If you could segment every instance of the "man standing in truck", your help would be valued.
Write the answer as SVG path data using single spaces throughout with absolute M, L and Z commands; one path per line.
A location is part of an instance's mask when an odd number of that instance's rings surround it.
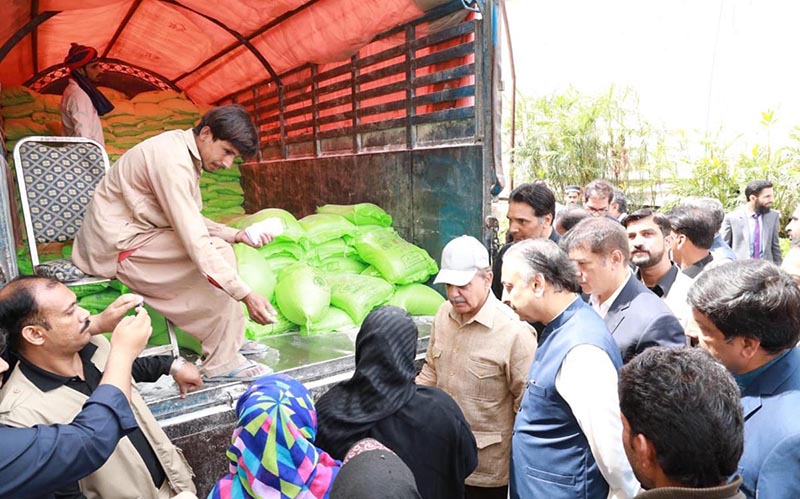
M 258 241 L 251 241 L 244 232 L 203 218 L 199 181 L 202 172 L 230 168 L 236 156 L 252 157 L 258 151 L 259 135 L 245 109 L 237 104 L 211 109 L 194 129 L 168 131 L 144 141 L 121 156 L 98 186 L 81 228 L 75 239 L 72 260 L 81 270 L 91 274 L 119 280 L 143 297 L 149 305 L 202 343 L 204 359 L 201 370 L 207 379 L 252 379 L 269 372 L 267 367 L 246 359 L 243 355 L 259 355 L 267 349 L 262 344 L 244 341 L 245 318 L 239 301 L 247 307 L 251 319 L 261 324 L 273 322 L 275 312 L 267 299 L 254 292 L 238 275 L 232 245 L 239 242 L 257 247 L 272 240 L 272 234 L 263 233 Z
M 60 108 L 62 120 L 62 131 L 65 136 L 90 138 L 105 147 L 102 127 L 99 117 L 111 111 L 114 107 L 108 100 L 95 86 L 100 73 L 97 49 L 73 43 L 63 63 L 70 73 L 67 85 L 63 93 Z

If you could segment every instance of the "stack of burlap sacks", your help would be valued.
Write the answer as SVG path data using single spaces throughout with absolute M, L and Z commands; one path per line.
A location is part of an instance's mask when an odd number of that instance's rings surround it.
M 123 93 L 110 88 L 98 87 L 115 106 L 113 110 L 101 118 L 108 156 L 112 164 L 122 154 L 142 141 L 167 130 L 191 128 L 199 122 L 200 118 L 210 107 L 196 105 L 183 95 L 173 91 L 152 91 L 140 93 L 130 99 Z M 18 140 L 26 136 L 39 135 L 61 135 L 60 95 L 41 94 L 22 86 L 3 87 L 0 93 L 0 107 L 4 120 L 8 151 L 12 151 Z M 243 194 L 239 179 L 238 165 L 241 161 L 238 157 L 236 167 L 228 170 L 205 174 L 201 180 L 201 189 L 204 205 L 204 213 L 207 217 L 224 222 L 232 216 L 243 214 Z
M 3 87 L 0 93 L 0 110 L 3 116 L 7 150 L 11 152 L 19 139 L 30 135 L 61 135 L 60 95 L 53 95 L 41 94 L 21 86 Z

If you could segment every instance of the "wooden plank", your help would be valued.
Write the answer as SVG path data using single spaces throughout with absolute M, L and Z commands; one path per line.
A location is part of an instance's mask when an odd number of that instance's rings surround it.
M 417 77 L 414 80 L 414 86 L 416 87 L 429 85 L 458 79 L 474 75 L 475 69 L 475 63 L 469 63 L 471 64 L 464 65 Z
M 475 117 L 475 108 L 471 107 L 465 107 L 461 108 L 456 108 L 439 111 L 416 116 L 412 120 L 414 125 L 446 121 L 454 121 L 467 119 Z
M 418 106 L 446 102 L 464 98 L 475 96 L 475 85 L 469 85 L 467 86 L 435 92 L 415 97 L 413 100 L 413 105 Z
M 436 32 L 410 42 L 411 48 L 418 49 L 428 47 L 434 45 L 462 36 L 473 33 L 475 30 L 475 26 L 474 22 L 466 22 L 444 30 Z
M 415 68 L 420 68 L 435 64 L 442 63 L 457 59 L 473 54 L 475 46 L 474 42 L 468 42 L 450 48 L 444 49 L 424 57 L 418 58 L 414 61 Z

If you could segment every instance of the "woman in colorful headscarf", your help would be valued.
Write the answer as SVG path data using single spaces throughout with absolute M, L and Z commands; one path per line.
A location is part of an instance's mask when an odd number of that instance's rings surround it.
M 218 481 L 208 498 L 213 499 L 247 498 L 314 499 L 328 498 L 331 486 L 342 464 L 314 445 L 317 428 L 316 412 L 309 391 L 299 382 L 285 375 L 272 375 L 260 378 L 253 382 L 237 402 L 236 411 L 238 419 L 227 454 L 230 464 L 229 473 Z
M 114 107 L 110 102 L 94 85 L 98 78 L 100 73 L 97 50 L 92 47 L 72 43 L 69 51 L 64 60 L 64 64 L 70 74 L 67 85 L 63 93 L 60 108 L 62 119 L 62 131 L 64 136 L 85 137 L 96 141 L 105 147 L 103 132 L 99 117 L 111 111 Z
M 356 370 L 351 379 L 335 386 L 318 400 L 319 428 L 317 443 L 335 458 L 344 458 L 351 446 L 363 438 L 374 438 L 396 453 L 413 472 L 420 495 L 423 499 L 464 499 L 464 479 L 477 467 L 477 448 L 473 434 L 457 403 L 439 388 L 415 385 L 415 360 L 418 334 L 417 327 L 405 311 L 396 307 L 380 307 L 366 317 L 356 338 L 355 353 Z

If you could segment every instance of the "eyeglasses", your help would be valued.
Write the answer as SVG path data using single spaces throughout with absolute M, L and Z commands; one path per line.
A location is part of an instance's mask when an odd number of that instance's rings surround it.
M 609 209 L 609 207 L 600 208 L 596 208 L 589 206 L 585 206 L 585 207 L 588 211 L 594 215 L 601 215 L 607 213 Z

